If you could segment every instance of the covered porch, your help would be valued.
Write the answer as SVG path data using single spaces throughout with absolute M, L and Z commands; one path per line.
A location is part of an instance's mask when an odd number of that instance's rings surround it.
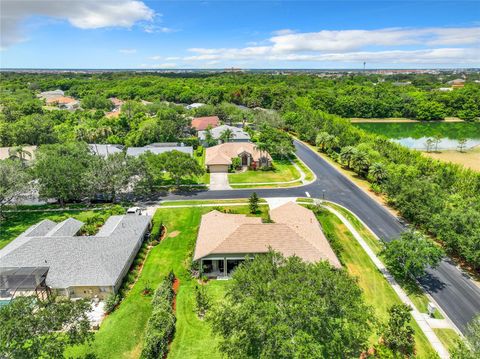
M 229 278 L 238 265 L 242 263 L 246 259 L 243 257 L 215 257 L 213 258 L 206 258 L 200 259 L 200 268 L 201 274 L 209 278 Z

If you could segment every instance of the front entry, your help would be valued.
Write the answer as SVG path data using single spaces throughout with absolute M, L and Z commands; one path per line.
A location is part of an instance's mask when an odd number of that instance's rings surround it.
M 248 166 L 248 156 L 249 155 L 245 154 L 241 156 L 242 164 L 242 166 Z

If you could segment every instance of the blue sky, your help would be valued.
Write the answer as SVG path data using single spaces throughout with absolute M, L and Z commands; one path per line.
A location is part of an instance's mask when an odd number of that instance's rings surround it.
M 149 1 L 125 0 L 1 0 L 1 40 L 0 64 L 2 68 L 221 68 L 230 67 L 253 68 L 361 68 L 365 60 L 369 68 L 480 67 L 480 5 L 478 1 L 307 1 Z

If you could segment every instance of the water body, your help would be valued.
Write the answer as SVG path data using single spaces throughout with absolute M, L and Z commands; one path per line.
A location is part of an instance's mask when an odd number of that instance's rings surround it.
M 466 148 L 471 148 L 480 145 L 480 123 L 450 123 L 446 122 L 438 123 L 418 123 L 412 122 L 410 123 L 355 123 L 354 125 L 368 132 L 386 136 L 399 143 L 407 147 L 414 149 L 425 150 L 427 139 L 439 136 L 441 140 L 438 145 L 439 150 L 457 149 L 460 139 L 467 139 Z

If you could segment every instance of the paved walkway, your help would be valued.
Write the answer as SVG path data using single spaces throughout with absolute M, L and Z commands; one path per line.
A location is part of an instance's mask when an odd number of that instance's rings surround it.
M 229 184 L 228 177 L 228 173 L 210 173 L 210 184 L 209 188 L 211 191 L 220 190 L 228 190 L 232 189 Z
M 297 198 L 295 197 L 278 197 L 276 198 L 267 198 L 265 199 L 267 202 L 269 206 L 270 210 L 274 209 L 281 206 L 282 205 L 289 202 L 295 202 Z
M 325 208 L 336 215 L 352 234 L 362 247 L 375 265 L 380 271 L 389 283 L 400 299 L 404 303 L 412 308 L 411 314 L 427 338 L 434 349 L 442 359 L 450 357 L 448 352 L 432 329 L 438 326 L 430 325 L 440 323 L 432 320 L 416 309 L 413 303 L 401 287 L 380 260 L 371 249 L 351 223 L 341 213 L 330 207 L 325 206 Z M 440 324 L 445 325 L 446 321 Z

